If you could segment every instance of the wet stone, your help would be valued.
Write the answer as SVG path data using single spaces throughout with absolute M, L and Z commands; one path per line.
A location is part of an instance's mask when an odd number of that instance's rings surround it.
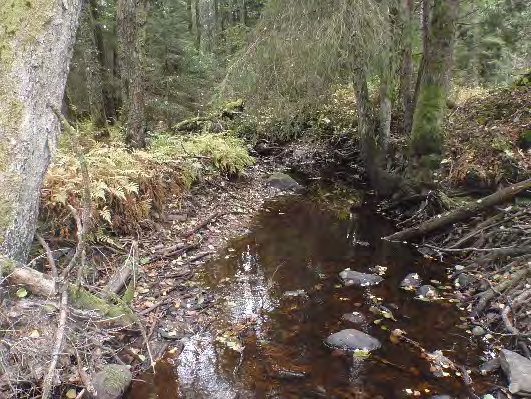
M 479 326 L 474 326 L 471 331 L 474 336 L 481 336 L 485 334 L 486 333 L 485 329 Z
M 368 274 L 350 270 L 351 269 L 346 269 L 339 274 L 340 278 L 342 279 L 345 286 L 358 286 L 362 287 L 369 286 L 374 286 L 380 283 L 383 279 L 381 276 L 373 274 Z
M 436 298 L 437 296 L 437 292 L 435 288 L 433 286 L 429 285 L 423 285 L 416 290 L 416 294 L 420 297 L 426 298 L 429 299 Z
M 463 288 L 467 288 L 474 281 L 474 277 L 466 273 L 463 273 L 459 275 L 455 281 L 455 283 L 456 287 Z
M 410 273 L 404 278 L 400 284 L 400 287 L 407 290 L 413 290 L 420 287 L 422 283 L 422 281 L 418 273 Z
M 500 353 L 500 360 L 501 366 L 509 381 L 509 391 L 514 394 L 523 395 L 527 396 L 531 394 L 531 360 L 528 359 L 512 351 L 503 348 Z
M 301 290 L 288 291 L 284 292 L 282 296 L 286 298 L 295 298 L 300 297 L 304 299 L 307 299 L 308 297 L 307 292 L 306 294 L 305 290 L 299 289 Z
M 343 314 L 341 319 L 346 322 L 349 322 L 355 324 L 362 324 L 366 323 L 366 318 L 362 313 L 353 311 L 355 312 L 349 313 L 347 313 Z
M 484 363 L 479 367 L 479 371 L 484 375 L 489 374 L 495 371 L 501 367 L 500 360 L 498 357 L 496 357 Z
M 300 191 L 304 188 L 289 175 L 282 173 L 275 173 L 267 178 L 266 183 L 270 186 L 278 189 L 284 191 L 292 191 L 296 192 Z
M 378 349 L 381 345 L 377 339 L 361 331 L 353 329 L 346 329 L 331 335 L 326 339 L 326 343 L 331 346 L 351 350 L 363 350 L 372 351 Z

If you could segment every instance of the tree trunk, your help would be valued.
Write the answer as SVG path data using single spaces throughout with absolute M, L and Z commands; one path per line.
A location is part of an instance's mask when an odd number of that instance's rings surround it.
M 413 111 L 413 95 L 412 91 L 413 77 L 412 40 L 413 38 L 413 22 L 414 0 L 402 0 L 402 11 L 401 9 L 403 28 L 402 32 L 403 44 L 403 49 L 400 78 L 400 87 L 399 85 L 401 103 L 403 112 L 403 119 L 402 132 L 405 136 L 409 136 L 411 130 Z
M 105 112 L 103 90 L 102 92 L 101 71 L 99 62 L 97 58 L 96 41 L 93 28 L 93 23 L 91 7 L 89 3 L 86 3 L 82 12 L 80 23 L 79 39 L 82 45 L 83 57 L 85 72 L 91 120 L 95 128 L 103 132 L 104 137 L 108 135 L 107 130 L 107 120 Z
M 100 72 L 105 113 L 108 119 L 116 121 L 117 119 L 115 99 L 111 87 L 113 78 L 112 73 L 112 66 L 107 62 L 102 29 L 101 29 L 99 8 L 97 0 L 90 0 L 90 8 L 92 15 L 92 27 L 99 63 Z
M 246 0 L 241 0 L 240 13 L 240 21 L 242 25 L 247 26 L 248 22 L 247 23 L 248 18 L 247 9 L 247 5 Z
M 133 148 L 144 148 L 146 144 L 145 137 L 145 116 L 143 69 L 144 44 L 145 40 L 145 28 L 147 13 L 147 0 L 119 0 L 117 6 L 118 46 L 122 87 L 122 107 L 125 111 L 126 123 L 126 143 Z
M 192 4 L 192 0 L 187 0 L 187 13 L 188 29 L 189 33 L 192 33 L 193 31 L 193 21 Z
M 371 104 L 369 96 L 367 78 L 367 73 L 364 67 L 358 67 L 355 72 L 353 79 L 358 115 L 358 133 L 360 140 L 361 155 L 370 179 L 373 180 L 377 151 L 376 142 L 374 135 L 373 114 L 371 108 Z
M 201 45 L 201 32 L 202 34 L 201 27 L 201 23 L 200 12 L 199 1 L 201 0 L 195 0 L 195 15 L 196 35 L 196 49 L 200 51 Z
M 446 106 L 447 88 L 452 62 L 456 24 L 459 6 L 459 0 L 435 0 L 434 4 L 432 21 L 429 33 L 429 47 L 426 54 L 425 63 L 420 82 L 418 98 L 413 118 L 412 137 L 412 149 L 414 154 L 418 155 L 441 154 L 443 147 L 442 122 Z
M 391 72 L 389 62 L 389 52 L 386 57 L 387 62 L 385 64 L 380 77 L 380 98 L 379 121 L 378 147 L 381 154 L 386 154 L 387 152 L 390 134 L 391 119 L 392 115 L 391 90 Z
M 25 263 L 34 234 L 43 178 L 51 158 L 56 148 L 59 131 L 58 122 L 48 104 L 61 107 L 82 0 L 71 0 L 60 2 L 53 0 L 43 0 L 35 2 L 12 0 L 1 0 L 0 5 L 0 98 L 0 185 L 2 189 L 0 196 L 0 254 Z
M 417 74 L 413 99 L 413 107 L 412 111 L 413 115 L 417 103 L 421 80 L 425 66 L 426 61 L 426 57 L 428 53 L 429 47 L 429 34 L 431 17 L 432 5 L 432 0 L 422 0 L 421 19 L 421 23 L 422 41 L 423 51 Z

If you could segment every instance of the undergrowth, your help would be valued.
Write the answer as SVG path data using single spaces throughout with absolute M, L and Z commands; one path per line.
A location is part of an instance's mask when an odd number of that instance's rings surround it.
M 104 237 L 106 232 L 131 234 L 139 229 L 141 223 L 156 212 L 160 214 L 169 198 L 178 197 L 195 182 L 208 175 L 239 175 L 244 173 L 245 168 L 253 164 L 254 160 L 248 153 L 243 141 L 228 134 L 216 134 L 210 133 L 183 137 L 160 133 L 152 137 L 148 149 L 140 151 L 129 151 L 118 137 L 107 143 L 103 143 L 90 139 L 91 133 L 89 125 L 82 125 L 82 145 L 84 149 L 84 156 L 88 165 L 91 183 L 91 218 L 97 238 Z M 45 178 L 42 192 L 40 216 L 48 231 L 52 231 L 57 235 L 64 237 L 71 235 L 75 224 L 66 205 L 71 205 L 77 209 L 81 209 L 82 180 L 78 161 L 65 138 L 61 143 Z

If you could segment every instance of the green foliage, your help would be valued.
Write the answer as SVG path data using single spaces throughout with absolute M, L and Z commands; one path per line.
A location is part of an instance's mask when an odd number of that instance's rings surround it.
M 141 221 L 150 218 L 150 210 L 161 211 L 167 199 L 173 195 L 178 195 L 205 174 L 240 174 L 254 162 L 241 140 L 230 135 L 212 134 L 194 135 L 183 137 L 160 134 L 153 137 L 150 147 L 144 151 L 129 151 L 121 141 L 113 141 L 105 145 L 85 138 L 85 158 L 88 164 L 91 182 L 92 218 L 97 226 L 117 232 L 130 233 L 136 231 Z M 41 219 L 60 235 L 67 236 L 74 225 L 71 220 L 66 204 L 70 204 L 76 207 L 81 207 L 82 181 L 78 160 L 68 148 L 60 148 L 47 172 L 42 193 Z
M 458 80 L 467 85 L 488 85 L 506 83 L 512 80 L 515 74 L 527 66 L 531 57 L 531 43 L 529 39 L 531 32 L 531 3 L 523 0 L 508 1 L 502 0 L 475 0 L 463 3 L 461 15 L 466 15 L 467 22 L 460 25 L 455 53 L 456 65 L 455 69 Z
M 373 50 L 381 47 L 388 40 L 390 31 L 386 15 L 388 9 L 375 2 L 367 0 L 352 1 L 348 0 L 307 0 L 303 2 L 295 0 L 271 0 L 267 4 L 250 44 L 230 68 L 228 77 L 220 87 L 222 97 L 244 96 L 251 110 L 262 109 L 270 110 L 278 115 L 283 114 L 288 119 L 301 110 L 312 106 L 337 83 L 347 83 L 351 81 L 354 68 L 362 64 L 366 66 L 375 66 L 379 61 L 379 52 Z

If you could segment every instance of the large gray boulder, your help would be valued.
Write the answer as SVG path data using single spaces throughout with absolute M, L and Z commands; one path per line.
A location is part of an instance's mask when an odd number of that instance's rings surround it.
M 270 186 L 278 189 L 284 191 L 289 191 L 298 192 L 302 190 L 304 186 L 302 186 L 290 176 L 286 174 L 282 173 L 275 173 L 267 178 L 266 183 Z
M 343 280 L 344 285 L 349 286 L 358 286 L 362 287 L 369 286 L 373 286 L 379 284 L 384 279 L 380 276 L 375 274 L 370 274 L 349 270 L 351 269 L 346 269 L 339 273 L 340 278 Z
M 526 396 L 531 395 L 531 360 L 512 351 L 503 348 L 500 353 L 500 360 L 501 366 L 509 381 L 509 391 L 513 394 L 522 395 Z
M 365 333 L 355 329 L 346 329 L 331 335 L 326 339 L 326 343 L 331 346 L 351 350 L 363 350 L 372 351 L 380 348 L 381 344 L 377 339 Z
M 108 364 L 100 371 L 93 376 L 93 385 L 99 399 L 117 399 L 121 397 L 124 392 L 129 386 L 132 380 L 132 375 L 128 367 L 126 366 L 115 364 Z

